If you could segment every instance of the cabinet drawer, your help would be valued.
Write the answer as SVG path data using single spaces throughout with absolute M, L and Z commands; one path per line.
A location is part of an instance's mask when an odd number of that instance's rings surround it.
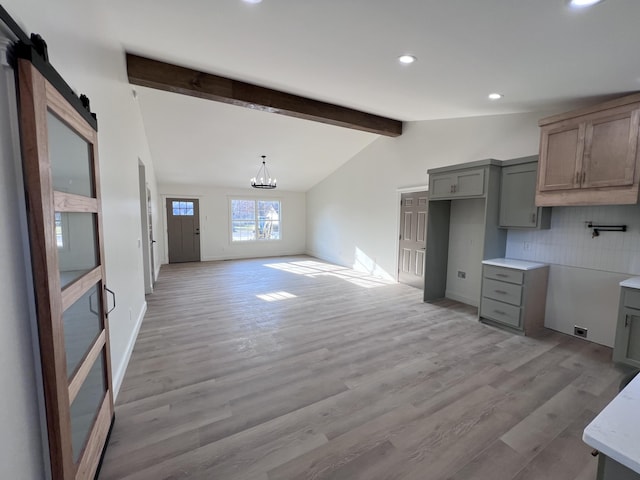
M 516 306 L 493 300 L 489 298 L 483 297 L 481 303 L 480 316 L 486 318 L 487 318 L 518 328 L 520 327 L 520 308 Z
M 487 278 L 521 285 L 523 282 L 524 275 L 523 271 L 493 266 L 491 265 L 484 265 L 483 270 L 483 274 L 485 278 Z
M 640 310 L 640 290 L 632 289 L 623 289 L 624 293 L 624 306 L 627 307 Z
M 483 280 L 482 291 L 482 296 L 508 303 L 514 305 L 519 306 L 521 305 L 522 291 L 523 286 L 504 282 L 486 278 Z

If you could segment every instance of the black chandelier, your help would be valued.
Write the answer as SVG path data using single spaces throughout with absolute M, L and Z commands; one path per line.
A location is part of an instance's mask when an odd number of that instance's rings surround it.
M 271 177 L 268 170 L 266 166 L 265 155 L 260 156 L 263 160 L 262 165 L 258 171 L 257 175 L 251 179 L 251 185 L 253 188 L 268 189 L 276 189 L 276 179 Z

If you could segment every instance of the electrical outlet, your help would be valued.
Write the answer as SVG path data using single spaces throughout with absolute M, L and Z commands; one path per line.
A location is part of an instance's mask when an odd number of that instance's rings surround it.
M 466 279 L 466 272 L 462 271 L 458 271 L 457 274 L 458 278 L 465 279 Z
M 574 328 L 574 335 L 579 337 L 586 338 L 587 338 L 588 333 L 588 329 L 586 328 L 575 325 Z

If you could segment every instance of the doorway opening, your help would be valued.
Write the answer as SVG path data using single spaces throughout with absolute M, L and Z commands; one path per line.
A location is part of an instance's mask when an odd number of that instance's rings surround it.
M 140 204 L 141 234 L 140 241 L 142 249 L 144 282 L 145 294 L 152 294 L 155 275 L 153 244 L 154 244 L 152 229 L 151 203 L 150 192 L 147 186 L 146 177 L 146 170 L 143 162 L 139 159 L 139 194 Z

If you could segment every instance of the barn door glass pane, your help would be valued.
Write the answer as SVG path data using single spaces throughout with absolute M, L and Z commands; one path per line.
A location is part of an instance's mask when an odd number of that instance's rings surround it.
M 95 419 L 103 401 L 106 391 L 105 377 L 103 353 L 97 358 L 86 379 L 82 385 L 70 409 L 72 437 L 73 455 L 74 462 L 77 462 L 87 440 Z
M 56 233 L 58 249 L 58 262 L 61 286 L 63 288 L 98 266 L 96 214 L 90 213 L 81 213 L 59 212 L 55 215 L 60 219 L 56 221 Z
M 49 155 L 51 163 L 53 189 L 57 191 L 81 195 L 89 197 L 95 197 L 91 149 L 91 145 L 49 111 L 47 115 L 48 141 Z
M 90 289 L 64 312 L 63 317 L 64 327 L 65 347 L 67 366 L 67 375 L 70 379 L 79 365 L 79 364 L 91 347 L 102 330 L 101 309 L 101 299 L 100 284 L 97 284 Z

